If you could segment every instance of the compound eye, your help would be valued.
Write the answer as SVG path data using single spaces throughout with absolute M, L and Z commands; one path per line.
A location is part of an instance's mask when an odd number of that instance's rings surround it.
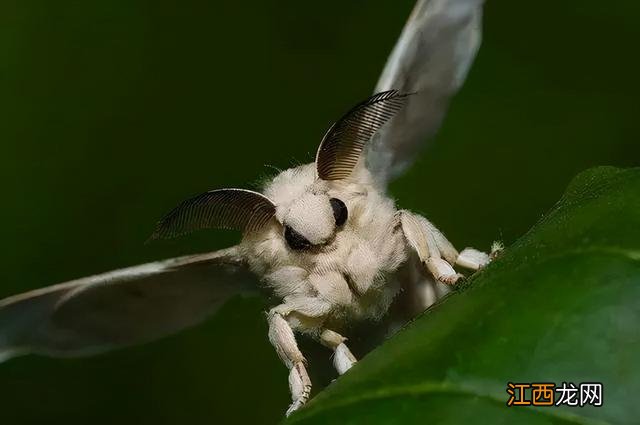
M 343 201 L 336 198 L 331 198 L 330 203 L 333 210 L 336 226 L 342 226 L 346 221 L 348 217 L 348 211 L 346 206 Z
M 305 238 L 289 226 L 285 226 L 284 236 L 287 243 L 291 249 L 299 251 L 301 250 L 305 250 L 311 247 L 311 243 Z

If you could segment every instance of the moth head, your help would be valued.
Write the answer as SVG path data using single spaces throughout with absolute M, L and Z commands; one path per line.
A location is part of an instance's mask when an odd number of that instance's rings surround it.
M 332 198 L 325 194 L 306 193 L 291 203 L 283 218 L 284 237 L 288 247 L 296 251 L 303 251 L 316 246 L 321 246 L 330 242 L 338 230 L 345 225 L 348 218 L 348 210 L 346 204 L 338 198 Z

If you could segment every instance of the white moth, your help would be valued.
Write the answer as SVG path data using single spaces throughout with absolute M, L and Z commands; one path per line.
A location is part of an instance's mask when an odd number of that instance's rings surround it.
M 306 333 L 334 351 L 334 366 L 341 375 L 356 362 L 341 333 L 356 321 L 381 319 L 396 296 L 407 293 L 419 298 L 420 311 L 431 304 L 462 276 L 453 269 L 454 265 L 476 270 L 488 263 L 490 255 L 468 248 L 459 253 L 435 226 L 423 217 L 397 207 L 384 191 L 389 180 L 409 164 L 424 141 L 435 133 L 443 117 L 449 100 L 462 84 L 480 42 L 481 0 L 419 0 L 389 59 L 375 90 L 376 94 L 353 108 L 332 126 L 321 141 L 315 162 L 283 171 L 267 184 L 262 193 L 238 189 L 213 190 L 182 203 L 161 220 L 152 238 L 166 238 L 204 228 L 230 228 L 243 230 L 243 238 L 237 246 L 216 252 L 161 261 L 102 274 L 36 290 L 0 301 L 0 359 L 27 353 L 61 356 L 86 355 L 158 338 L 202 321 L 233 295 L 261 283 L 283 301 L 268 312 L 269 340 L 288 369 L 292 402 L 287 414 L 301 407 L 309 398 L 311 383 L 293 333 Z

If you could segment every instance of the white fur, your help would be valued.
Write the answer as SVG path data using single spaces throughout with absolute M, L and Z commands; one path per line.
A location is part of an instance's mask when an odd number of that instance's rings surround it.
M 303 358 L 295 341 L 294 330 L 312 335 L 334 351 L 334 365 L 341 375 L 357 361 L 344 343 L 345 338 L 336 332 L 357 321 L 380 319 L 387 311 L 392 301 L 401 291 L 400 277 L 404 266 L 423 272 L 402 276 L 403 284 L 416 288 L 411 291 L 424 309 L 447 291 L 440 282 L 452 285 L 460 276 L 451 266 L 457 261 L 463 266 L 475 266 L 478 260 L 484 261 L 486 254 L 465 249 L 462 256 L 435 226 L 423 217 L 397 209 L 394 202 L 375 185 L 369 172 L 360 164 L 346 180 L 324 181 L 316 177 L 316 166 L 312 163 L 283 171 L 265 186 L 263 192 L 276 206 L 275 218 L 259 231 L 246 234 L 240 248 L 252 271 L 263 277 L 263 281 L 283 302 L 269 313 L 269 337 L 280 357 L 290 370 L 290 384 L 293 400 L 289 413 L 303 405 L 309 394 L 311 383 L 302 384 L 308 380 Z M 284 234 L 287 225 L 313 244 L 309 249 L 297 251 L 288 247 Z M 341 226 L 336 226 L 330 198 L 337 198 L 344 202 L 348 211 L 348 220 Z M 424 280 L 425 271 L 433 275 L 437 281 Z
M 275 293 L 297 307 L 303 306 L 304 313 L 312 318 L 321 316 L 328 321 L 346 323 L 364 318 L 378 319 L 387 309 L 399 287 L 389 289 L 387 276 L 395 272 L 407 258 L 406 243 L 396 215 L 397 211 L 392 200 L 382 195 L 373 185 L 369 173 L 363 168 L 359 168 L 348 181 L 329 182 L 316 179 L 315 164 L 308 164 L 281 172 L 263 191 L 276 205 L 276 219 L 258 233 L 247 235 L 241 245 L 251 269 L 264 277 L 265 282 Z M 292 251 L 283 237 L 284 225 L 290 226 L 309 240 L 315 246 L 307 251 Z M 341 228 L 336 227 L 332 209 L 329 202 L 329 198 L 339 198 L 348 208 L 348 220 Z M 312 327 L 301 326 L 300 330 L 317 331 Z
M 483 267 L 490 262 L 490 255 L 473 248 L 465 248 L 459 255 L 456 260 L 456 264 L 460 265 L 460 266 L 472 269 L 479 269 Z
M 334 365 L 339 374 L 342 375 L 352 367 L 356 362 L 355 358 L 345 344 L 341 342 L 337 347 L 335 351 L 334 361 Z

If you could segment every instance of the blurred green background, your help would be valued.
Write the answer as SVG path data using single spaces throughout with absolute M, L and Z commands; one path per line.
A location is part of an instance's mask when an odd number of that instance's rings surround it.
M 277 167 L 311 161 L 319 140 L 330 123 L 353 104 L 368 96 L 414 2 L 410 0 L 328 1 L 308 3 L 292 1 L 186 1 L 105 0 L 83 1 L 5 0 L 0 3 L 0 174 L 3 196 L 0 296 L 145 261 L 228 246 L 239 238 L 234 232 L 207 232 L 171 242 L 143 245 L 157 219 L 180 200 L 213 187 L 249 187 Z M 637 57 L 640 5 L 636 0 L 543 0 L 532 3 L 490 0 L 485 7 L 485 41 L 464 89 L 454 101 L 441 133 L 415 166 L 391 188 L 400 205 L 426 214 L 459 246 L 487 247 L 495 238 L 510 243 L 525 232 L 558 199 L 570 178 L 587 167 L 606 164 L 624 166 L 640 165 L 640 144 L 637 134 L 640 63 Z M 235 300 L 213 319 L 196 328 L 158 342 L 88 359 L 58 360 L 29 356 L 0 365 L 0 424 L 200 423 L 276 423 L 288 405 L 287 374 L 267 341 L 263 313 L 270 303 L 258 300 Z M 330 354 L 322 349 L 310 361 L 319 384 L 326 383 Z

